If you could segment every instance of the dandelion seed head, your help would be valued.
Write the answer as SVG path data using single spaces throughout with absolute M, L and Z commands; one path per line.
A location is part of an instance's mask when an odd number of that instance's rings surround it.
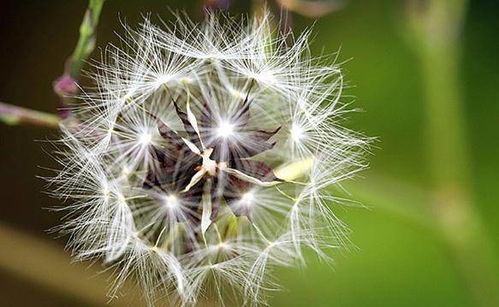
M 243 21 L 209 12 L 204 22 L 197 24 L 179 15 L 175 24 L 158 27 L 146 18 L 138 29 L 125 28 L 124 47 L 108 46 L 91 76 L 96 86 L 85 91 L 73 112 L 79 123 L 78 129 L 62 126 L 61 171 L 52 179 L 54 196 L 75 201 L 62 210 L 68 211 L 66 222 L 59 229 L 71 235 L 68 246 L 79 260 L 101 259 L 114 270 L 116 277 L 110 295 L 114 295 L 127 279 L 136 279 L 150 305 L 163 293 L 174 293 L 180 305 L 195 305 L 205 293 L 215 293 L 218 300 L 223 301 L 233 294 L 240 305 L 265 302 L 267 290 L 275 285 L 267 275 L 268 267 L 289 265 L 306 261 L 301 250 L 308 248 L 325 257 L 324 249 L 340 247 L 345 241 L 346 228 L 334 215 L 330 207 L 340 199 L 332 195 L 330 187 L 352 176 L 365 166 L 362 155 L 367 142 L 363 136 L 340 127 L 338 119 L 346 112 L 342 102 L 342 75 L 336 64 L 311 57 L 308 45 L 308 31 L 297 38 L 270 32 L 270 15 Z

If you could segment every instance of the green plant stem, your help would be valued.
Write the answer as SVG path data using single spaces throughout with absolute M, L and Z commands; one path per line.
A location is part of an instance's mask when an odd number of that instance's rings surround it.
M 79 30 L 80 35 L 76 46 L 72 54 L 71 59 L 69 73 L 76 81 L 80 74 L 81 69 L 84 62 L 89 56 L 95 48 L 96 36 L 96 30 L 103 5 L 106 0 L 90 0 Z
M 442 1 L 438 0 L 427 0 L 424 8 L 413 7 L 412 18 L 414 46 L 420 61 L 426 101 L 426 117 L 430 172 L 432 179 L 431 208 L 435 221 L 445 239 L 450 255 L 460 272 L 466 285 L 470 289 L 477 306 L 499 306 L 499 281 L 497 277 L 498 270 L 490 240 L 473 202 L 470 189 L 470 183 L 468 147 L 463 114 L 463 101 L 459 73 L 459 67 L 461 56 L 460 32 L 467 6 L 467 0 Z
M 499 282 L 494 274 L 496 273 L 494 258 L 487 233 L 473 204 L 469 189 L 468 170 L 469 160 L 466 153 L 467 148 L 464 137 L 461 100 L 458 87 L 457 72 L 458 56 L 454 50 L 436 50 L 421 57 L 425 79 L 425 86 L 427 94 L 427 110 L 430 159 L 430 165 L 434 182 L 433 195 L 433 210 L 436 220 L 447 239 L 450 250 L 466 281 L 467 286 L 472 289 L 475 299 L 483 306 L 499 306 Z
M 61 120 L 60 117 L 54 114 L 47 113 L 29 109 L 16 106 L 0 102 L 0 121 L 1 121 L 9 125 L 30 124 L 38 126 L 42 126 L 52 128 L 58 128 Z
M 80 26 L 80 35 L 76 46 L 67 64 L 64 75 L 69 76 L 74 80 L 78 79 L 84 62 L 89 56 L 95 48 L 96 33 L 96 29 L 101 11 L 105 0 L 90 0 L 82 22 Z M 10 125 L 24 124 L 24 123 L 53 128 L 58 128 L 61 118 L 57 115 L 37 111 L 0 102 L 0 121 Z M 68 105 L 72 97 L 75 93 L 66 93 L 57 86 L 55 86 L 56 93 L 61 97 L 61 101 L 63 105 Z M 73 121 L 67 121 L 67 123 L 73 124 Z M 57 81 L 54 83 L 57 85 Z

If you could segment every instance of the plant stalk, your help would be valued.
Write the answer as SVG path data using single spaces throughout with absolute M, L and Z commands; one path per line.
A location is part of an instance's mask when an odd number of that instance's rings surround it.
M 82 66 L 84 62 L 94 50 L 96 39 L 96 30 L 103 5 L 106 0 L 90 0 L 79 30 L 80 35 L 76 46 L 71 57 L 71 63 L 69 72 L 71 77 L 76 80 L 79 77 Z
M 0 121 L 1 121 L 8 125 L 27 124 L 52 128 L 58 128 L 61 120 L 59 116 L 52 114 L 38 111 L 12 105 L 0 102 Z
M 462 87 L 460 77 L 461 45 L 460 34 L 467 7 L 467 0 L 442 1 L 438 0 L 427 0 L 422 7 L 420 2 L 413 0 L 407 2 L 413 5 L 410 9 L 414 37 L 412 37 L 413 45 L 421 65 L 426 104 L 426 122 L 428 145 L 429 168 L 432 181 L 432 199 L 430 205 L 435 221 L 445 239 L 449 254 L 457 267 L 477 306 L 499 306 L 499 283 L 497 265 L 493 249 L 487 232 L 473 202 L 470 181 L 470 165 L 463 107 Z
M 53 86 L 54 92 L 60 97 L 62 106 L 66 106 L 70 105 L 75 95 L 78 93 L 79 89 L 77 82 L 80 76 L 82 67 L 83 65 L 95 48 L 96 41 L 97 27 L 102 8 L 105 0 L 89 0 L 89 3 L 79 29 L 79 37 L 75 48 L 71 56 L 67 59 L 63 75 L 53 82 Z M 63 108 L 63 112 L 59 115 L 64 119 L 72 117 L 72 113 L 67 109 Z

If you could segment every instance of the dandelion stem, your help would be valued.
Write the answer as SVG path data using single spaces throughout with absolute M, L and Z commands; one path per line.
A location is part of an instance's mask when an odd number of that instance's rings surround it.
M 470 188 L 468 146 L 466 138 L 459 73 L 459 65 L 461 54 L 459 31 L 464 19 L 467 4 L 466 0 L 447 1 L 429 0 L 424 7 L 417 7 L 418 1 L 408 1 L 413 5 L 408 12 L 412 14 L 411 19 L 416 51 L 421 63 L 427 106 L 427 131 L 430 168 L 433 184 L 431 207 L 435 221 L 446 241 L 451 257 L 460 271 L 464 281 L 471 291 L 476 303 L 481 306 L 499 306 L 499 294 L 497 272 L 497 266 L 488 235 L 473 203 Z
M 53 87 L 54 91 L 61 99 L 61 103 L 64 107 L 70 104 L 74 96 L 78 93 L 79 89 L 77 81 L 79 79 L 81 70 L 84 63 L 95 48 L 96 36 L 96 30 L 98 23 L 100 14 L 105 0 L 89 0 L 89 3 L 79 30 L 79 38 L 75 48 L 71 56 L 67 59 L 63 75 L 53 82 Z M 60 114 L 64 119 L 72 116 L 71 112 L 67 111 Z
M 12 105 L 0 102 L 0 121 L 1 121 L 9 125 L 28 124 L 53 128 L 59 128 L 60 117 L 54 114 L 47 113 Z
M 100 14 L 105 0 L 90 0 L 82 22 L 80 26 L 80 35 L 76 46 L 71 57 L 71 61 L 70 74 L 74 79 L 78 79 L 83 62 L 85 61 L 95 48 L 96 34 L 96 30 L 98 23 Z
M 103 4 L 106 0 L 89 0 L 89 4 L 80 27 L 80 35 L 75 49 L 67 64 L 64 75 L 54 82 L 54 90 L 61 98 L 62 105 L 67 105 L 69 100 L 77 93 L 78 89 L 76 82 L 79 76 L 82 66 L 84 62 L 95 48 L 96 29 Z M 54 128 L 58 128 L 61 120 L 60 116 L 2 103 L 0 101 L 0 121 L 10 125 L 16 125 L 22 123 L 27 123 L 39 126 L 44 126 Z M 63 114 L 60 115 L 64 118 L 68 117 Z

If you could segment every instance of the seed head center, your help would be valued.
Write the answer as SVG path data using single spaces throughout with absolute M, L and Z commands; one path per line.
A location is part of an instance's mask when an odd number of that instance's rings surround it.
M 227 121 L 222 121 L 219 125 L 216 130 L 216 133 L 218 137 L 227 138 L 233 135 L 234 133 L 234 125 L 231 123 Z
M 211 176 L 215 176 L 218 165 L 217 161 L 214 160 L 210 158 L 211 155 L 213 151 L 213 148 L 207 148 L 202 154 L 202 168 Z

